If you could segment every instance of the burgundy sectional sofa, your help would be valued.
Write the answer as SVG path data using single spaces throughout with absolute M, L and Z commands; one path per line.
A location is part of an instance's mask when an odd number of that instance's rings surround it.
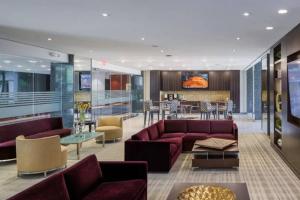
M 54 118 L 47 118 L 17 123 L 8 125 L 0 126 L 0 160 L 7 160 L 16 158 L 16 145 L 15 138 L 20 135 L 24 135 L 27 138 L 38 138 L 51 136 L 55 135 L 59 135 L 63 137 L 71 134 L 71 129 L 63 128 L 62 117 L 56 117 Z
M 53 175 L 8 199 L 9 200 L 79 200 L 94 200 L 98 199 L 105 200 L 147 200 L 147 162 L 98 162 L 95 155 L 91 155 L 63 171 Z
M 218 138 L 238 140 L 238 129 L 235 123 L 231 120 L 162 120 L 158 122 L 132 136 L 129 140 L 125 141 L 125 160 L 130 161 L 136 161 L 140 160 L 148 162 L 149 171 L 169 171 L 181 152 L 187 152 L 192 150 L 193 145 L 196 140 L 200 140 L 212 137 Z

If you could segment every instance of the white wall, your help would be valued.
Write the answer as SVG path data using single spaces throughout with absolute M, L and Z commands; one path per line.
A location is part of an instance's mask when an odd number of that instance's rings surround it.
M 246 113 L 247 111 L 247 76 L 246 76 L 247 74 L 245 70 L 240 70 L 240 113 Z

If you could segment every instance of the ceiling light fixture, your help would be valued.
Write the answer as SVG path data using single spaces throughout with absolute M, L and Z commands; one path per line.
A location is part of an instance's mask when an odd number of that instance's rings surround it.
M 50 71 L 52 69 L 49 68 L 46 70 Z
M 244 16 L 248 17 L 249 15 L 250 17 L 250 13 L 248 12 L 244 12 L 243 15 Z
M 46 68 L 48 66 L 44 65 L 41 65 L 42 68 Z
M 30 63 L 37 63 L 39 61 L 32 60 L 27 61 Z
M 146 39 L 143 37 L 140 39 L 143 41 Z
M 102 13 L 103 18 L 104 17 L 108 17 L 110 15 L 107 13 Z
M 31 71 L 31 69 L 29 68 L 25 69 L 28 71 Z
M 269 30 L 273 30 L 275 28 L 271 26 L 268 26 L 264 29 Z
M 9 60 L 6 60 L 2 61 L 6 64 L 8 64 L 12 62 Z
M 287 14 L 288 12 L 288 10 L 284 9 L 280 9 L 279 11 L 278 9 L 278 14 Z
M 46 40 L 51 41 L 52 41 L 52 38 L 49 38 Z
M 242 38 L 238 37 L 235 39 L 239 41 L 239 40 Z
M 24 66 L 20 65 L 17 65 L 18 68 L 22 68 Z
M 161 53 L 164 53 L 164 50 L 160 50 Z

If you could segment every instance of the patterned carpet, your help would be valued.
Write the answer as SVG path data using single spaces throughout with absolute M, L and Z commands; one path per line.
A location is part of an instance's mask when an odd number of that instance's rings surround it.
M 179 182 L 198 182 L 213 183 L 224 182 L 233 183 L 246 182 L 252 200 L 290 200 L 300 200 L 300 181 L 286 165 L 275 151 L 271 148 L 269 139 L 265 134 L 260 131 L 260 122 L 255 122 L 248 119 L 244 116 L 235 116 L 239 129 L 240 166 L 239 169 L 201 170 L 191 170 L 191 160 L 192 156 L 189 154 L 181 154 L 173 167 L 169 173 L 150 173 L 148 176 L 148 200 L 165 200 L 174 183 Z M 143 120 L 142 116 L 124 121 L 124 139 L 120 142 L 106 144 L 104 149 L 101 144 L 97 144 L 93 141 L 84 144 L 81 153 L 82 157 L 94 153 L 96 154 L 99 160 L 123 160 L 124 156 L 124 140 L 125 140 L 142 128 Z M 4 199 L 43 179 L 42 175 L 29 176 L 25 176 L 21 178 L 16 177 L 16 163 L 10 163 L 0 164 L 0 199 Z M 69 146 L 69 159 L 75 158 L 75 150 L 74 146 Z M 69 160 L 68 167 L 77 161 Z

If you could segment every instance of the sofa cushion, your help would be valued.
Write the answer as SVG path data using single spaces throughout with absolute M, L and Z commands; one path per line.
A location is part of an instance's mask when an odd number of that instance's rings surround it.
M 188 132 L 193 133 L 210 133 L 210 121 L 208 120 L 188 120 L 187 122 Z
M 46 137 L 57 135 L 61 136 L 59 137 L 64 137 L 70 135 L 71 133 L 71 129 L 55 129 L 57 130 L 52 130 L 44 132 L 39 133 L 25 137 L 31 139 Z
M 156 124 L 151 125 L 149 128 L 148 126 L 148 131 L 150 140 L 154 140 L 158 138 L 159 138 L 159 134 L 158 127 L 157 128 Z
M 60 173 L 52 176 L 38 183 L 27 189 L 8 199 L 9 200 L 59 200 L 68 200 L 70 199 L 68 193 L 64 179 L 62 174 Z
M 164 125 L 164 120 L 161 120 L 156 123 L 156 124 L 159 131 L 159 134 L 162 135 L 163 134 L 165 130 Z
M 126 200 L 139 200 L 145 191 L 146 189 L 146 184 L 147 184 L 145 180 L 138 179 L 134 179 L 132 180 L 110 182 L 102 183 L 82 199 L 85 200 L 94 200 L 98 199 L 105 200 L 115 200 L 119 199 Z
M 210 134 L 209 137 L 217 138 L 228 139 L 234 140 L 235 138 L 233 134 L 223 133 L 213 133 L 215 134 Z
M 136 134 L 132 136 L 133 141 L 134 140 L 149 141 L 150 137 L 149 139 L 148 130 L 146 129 L 144 129 L 142 130 Z
M 15 140 L 11 140 L 9 141 L 8 141 L 0 143 L 0 148 L 13 147 L 17 146 L 16 145 L 16 141 Z
M 182 144 L 182 138 L 180 137 L 176 138 L 162 138 L 155 140 L 157 141 L 164 142 L 173 143 L 171 144 L 176 144 L 177 146 L 181 146 Z
M 187 131 L 187 124 L 186 120 L 164 120 L 165 132 L 166 133 L 186 133 Z
M 193 147 L 194 143 L 196 140 L 200 140 L 207 139 L 209 135 L 208 133 L 187 133 L 183 138 L 183 151 L 191 151 Z
M 171 156 L 175 155 L 178 150 L 179 146 L 178 148 L 178 145 L 171 143 L 170 146 L 170 154 Z
M 210 120 L 211 128 L 211 133 L 232 133 L 233 131 L 233 121 L 231 120 L 212 120 L 211 122 Z
M 165 134 L 161 135 L 161 138 L 171 138 L 184 137 L 185 135 L 185 133 L 167 133 L 169 134 Z
M 79 162 L 75 164 L 64 172 L 64 175 L 66 183 L 69 193 L 71 199 L 75 199 L 77 200 L 81 199 L 89 192 L 93 189 L 101 182 L 102 174 L 99 164 L 95 155 L 90 155 Z

